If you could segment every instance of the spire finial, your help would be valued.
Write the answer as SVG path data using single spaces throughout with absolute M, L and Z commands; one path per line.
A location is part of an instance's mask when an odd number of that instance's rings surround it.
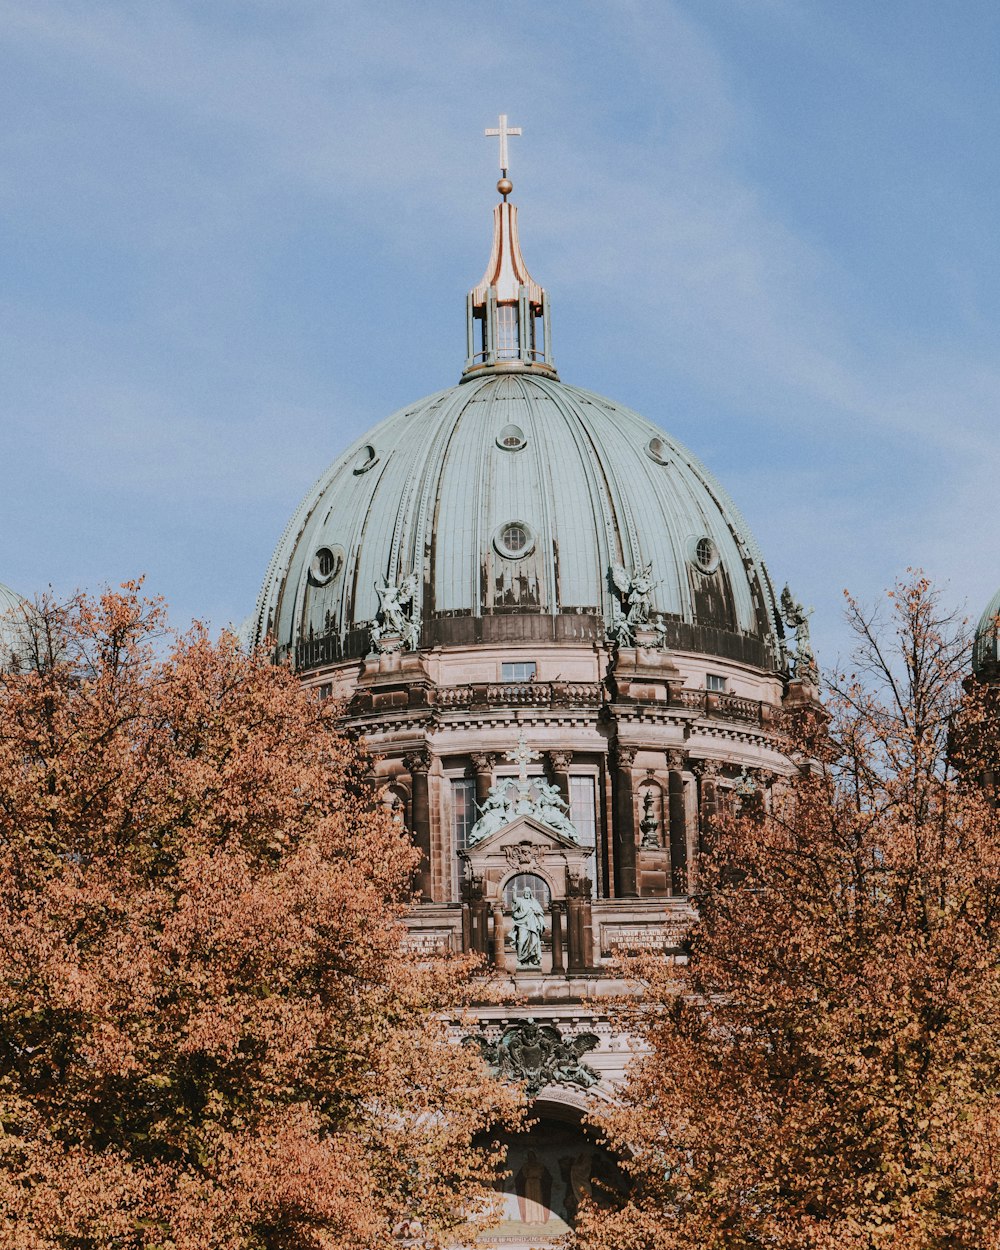
M 501 178 L 498 182 L 497 187 L 505 201 L 513 188 L 512 184 L 508 176 L 509 171 L 508 136 L 521 136 L 523 130 L 519 127 L 508 127 L 506 114 L 499 114 L 498 128 L 488 128 L 484 131 L 485 137 L 498 138 L 499 142 L 499 164 L 501 172 Z
M 557 378 L 551 355 L 547 294 L 530 276 L 521 253 L 517 230 L 517 207 L 506 199 L 514 187 L 508 177 L 508 138 L 522 135 L 521 127 L 509 127 L 507 114 L 499 114 L 499 126 L 485 129 L 485 136 L 499 139 L 499 158 L 502 177 L 496 185 L 503 201 L 494 205 L 494 231 L 492 251 L 483 279 L 469 294 L 467 301 L 467 358 L 463 378 L 475 376 L 483 370 L 525 370 Z
M 484 131 L 485 137 L 499 137 L 499 163 L 502 175 L 506 177 L 509 170 L 509 163 L 507 141 L 509 136 L 521 136 L 523 130 L 519 127 L 508 127 L 506 114 L 499 114 L 499 124 L 497 128 L 488 128 Z

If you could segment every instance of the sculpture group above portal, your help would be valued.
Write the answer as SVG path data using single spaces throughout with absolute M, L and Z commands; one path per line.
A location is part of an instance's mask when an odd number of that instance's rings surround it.
M 530 1017 L 507 1027 L 499 1040 L 490 1043 L 485 1036 L 475 1034 L 465 1038 L 465 1044 L 478 1046 L 484 1058 L 501 1079 L 522 1083 L 528 1096 L 533 1098 L 547 1085 L 574 1085 L 586 1089 L 597 1083 L 599 1078 L 596 1071 L 581 1061 L 582 1055 L 598 1046 L 599 1036 L 590 1032 L 582 1032 L 565 1040 L 556 1024 L 539 1024 Z
M 415 597 L 419 579 L 415 572 L 403 577 L 394 587 L 385 576 L 373 583 L 379 600 L 379 608 L 376 620 L 370 627 L 371 645 L 376 652 L 389 652 L 403 649 L 416 650 L 419 642 L 420 626 L 419 619 L 415 614 Z
M 795 641 L 795 649 L 793 657 L 795 679 L 812 682 L 816 686 L 819 682 L 819 670 L 811 645 L 808 619 L 813 609 L 805 609 L 802 604 L 795 601 L 787 584 L 782 592 L 780 600 L 782 618 L 787 626 L 794 631 Z
M 652 605 L 652 593 L 658 583 L 653 580 L 651 563 L 630 574 L 622 564 L 610 565 L 609 575 L 613 592 L 616 596 L 612 603 L 612 617 L 606 628 L 607 636 L 619 647 L 634 646 L 636 629 L 649 624 Z M 657 632 L 659 643 L 663 624 L 658 618 L 654 626 Z
M 507 753 L 506 759 L 520 765 L 517 778 L 500 778 L 490 787 L 486 800 L 480 808 L 480 817 L 469 832 L 467 845 L 471 847 L 498 830 L 523 816 L 531 817 L 578 844 L 579 836 L 569 817 L 569 809 L 558 788 L 539 777 L 528 777 L 527 764 L 541 758 L 540 754 L 527 748 L 522 731 L 517 748 Z

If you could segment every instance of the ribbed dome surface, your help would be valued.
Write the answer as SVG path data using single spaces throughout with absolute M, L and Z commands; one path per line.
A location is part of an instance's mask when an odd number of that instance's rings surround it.
M 979 622 L 976 633 L 973 652 L 973 671 L 978 675 L 984 675 L 989 671 L 995 672 L 1000 662 L 1000 633 L 998 629 L 997 620 L 1000 615 L 1000 590 L 998 590 L 987 606 Z
M 759 550 L 734 504 L 695 457 L 643 417 L 594 394 L 547 377 L 502 373 L 468 380 L 395 413 L 354 444 L 315 484 L 292 519 L 268 567 L 256 614 L 256 639 L 272 634 L 283 654 L 295 648 L 306 667 L 368 651 L 368 625 L 377 615 L 376 579 L 419 575 L 414 615 L 421 623 L 421 645 L 524 639 L 600 638 L 612 610 L 611 565 L 618 563 L 630 571 L 652 565 L 654 613 L 664 616 L 671 645 L 775 667 L 780 656 L 773 592 Z

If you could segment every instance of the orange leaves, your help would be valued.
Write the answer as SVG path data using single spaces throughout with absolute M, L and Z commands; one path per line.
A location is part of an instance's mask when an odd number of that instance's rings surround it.
M 889 621 L 849 605 L 859 644 L 856 681 L 833 682 L 830 733 L 840 749 L 817 757 L 811 771 L 798 770 L 762 814 L 727 816 L 714 832 L 715 853 L 699 874 L 705 890 L 687 969 L 644 966 L 646 1001 L 625 1009 L 626 1023 L 651 1049 L 635 1066 L 622 1107 L 599 1117 L 616 1144 L 630 1152 L 635 1188 L 627 1211 L 612 1218 L 592 1211 L 581 1235 L 582 1245 L 618 1250 L 634 1245 L 632 1228 L 655 1229 L 649 1244 L 666 1250 L 688 1245 L 793 1250 L 995 1250 L 1000 1244 L 1000 1045 L 1000 817 L 990 776 L 1000 737 L 996 703 L 976 689 L 962 690 L 967 651 L 962 622 L 947 617 L 925 579 L 918 578 L 893 593 Z
M 0 1241 L 24 1248 L 180 1247 L 382 1247 L 401 1216 L 416 1215 L 431 1233 L 458 1221 L 456 1194 L 481 1205 L 491 1195 L 489 1161 L 471 1142 L 515 1106 L 464 1048 L 454 1046 L 435 1012 L 461 992 L 468 965 L 420 965 L 400 951 L 400 919 L 409 902 L 414 849 L 371 792 L 364 752 L 338 734 L 330 709 L 305 695 L 287 672 L 242 654 L 232 636 L 214 642 L 198 627 L 187 637 L 167 639 L 161 605 L 144 602 L 135 585 L 92 601 L 39 605 L 30 666 L 0 676 Z

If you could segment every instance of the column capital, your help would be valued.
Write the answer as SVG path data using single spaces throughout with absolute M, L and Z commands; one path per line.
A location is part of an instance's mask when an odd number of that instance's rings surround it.
M 668 769 L 675 771 L 684 771 L 689 768 L 689 759 L 686 751 L 678 749 L 672 749 L 667 751 L 666 756 Z
M 425 773 L 429 771 L 432 759 L 430 751 L 426 748 L 421 748 L 403 755 L 402 761 L 407 770 L 412 774 Z
M 479 774 L 486 773 L 491 773 L 496 763 L 497 757 L 495 753 L 486 751 L 472 752 L 470 756 L 475 770 Z
M 612 747 L 611 754 L 614 762 L 618 767 L 625 768 L 630 768 L 634 763 L 637 752 L 637 748 L 634 746 L 623 744 L 616 739 Z
M 692 771 L 698 776 L 706 780 L 713 780 L 720 775 L 722 768 L 721 762 L 713 760 L 701 759 L 692 761 L 690 766 Z
M 550 765 L 553 771 L 558 773 L 560 772 L 564 773 L 568 771 L 572 763 L 573 757 L 573 752 L 565 750 L 554 750 L 547 753 Z

